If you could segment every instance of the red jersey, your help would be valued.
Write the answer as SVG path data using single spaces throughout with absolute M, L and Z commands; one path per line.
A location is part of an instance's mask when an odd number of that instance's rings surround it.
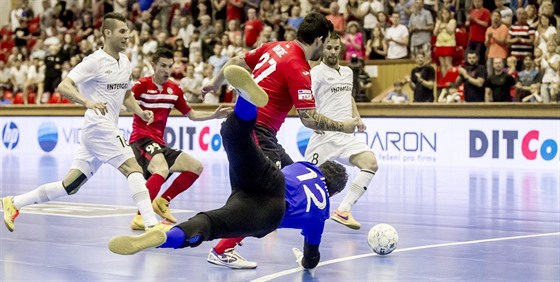
M 485 8 L 481 8 L 479 9 L 474 9 L 470 11 L 470 16 L 484 22 L 488 23 L 487 27 L 480 25 L 473 20 L 471 20 L 469 30 L 469 40 L 476 42 L 485 42 L 486 34 L 486 29 L 490 26 L 491 20 L 491 14 L 489 10 Z
M 152 76 L 139 79 L 133 86 L 131 91 L 142 109 L 152 111 L 154 115 L 153 123 L 149 125 L 137 115 L 134 115 L 133 120 L 132 131 L 129 142 L 131 143 L 143 138 L 150 138 L 161 145 L 166 145 L 163 135 L 170 112 L 174 107 L 180 112 L 185 115 L 191 111 L 191 107 L 187 103 L 184 97 L 183 92 L 177 84 L 171 81 L 166 82 L 160 86 L 153 82 Z
M 257 124 L 265 127 L 276 133 L 279 130 L 287 115 L 293 106 L 297 109 L 310 109 L 315 108 L 315 101 L 312 93 L 311 86 L 310 67 L 305 57 L 303 49 L 294 41 L 285 41 L 267 43 L 254 50 L 245 53 L 245 62 L 253 71 L 253 77 L 258 84 L 269 95 L 269 103 L 264 107 L 259 109 L 257 116 Z

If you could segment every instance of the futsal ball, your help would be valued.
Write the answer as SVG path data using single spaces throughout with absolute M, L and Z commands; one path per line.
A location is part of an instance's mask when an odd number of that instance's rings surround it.
M 374 226 L 369 230 L 368 235 L 368 243 L 370 247 L 376 254 L 381 255 L 388 255 L 396 249 L 398 241 L 398 234 L 396 230 L 391 225 L 382 223 Z

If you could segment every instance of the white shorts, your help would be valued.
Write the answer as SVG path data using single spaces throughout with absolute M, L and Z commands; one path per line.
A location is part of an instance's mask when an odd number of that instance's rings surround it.
M 81 143 L 70 169 L 78 169 L 89 178 L 95 174 L 95 173 L 103 163 L 108 163 L 113 167 L 118 168 L 126 161 L 131 158 L 134 158 L 134 154 L 130 146 L 128 145 L 118 129 L 99 129 L 97 126 L 92 128 L 82 128 L 80 140 Z
M 335 160 L 343 164 L 351 166 L 350 159 L 351 156 L 364 152 L 373 152 L 366 143 L 357 140 L 353 135 L 339 132 L 326 132 L 322 135 L 315 133 L 313 133 L 310 138 L 305 154 L 305 160 L 314 164 L 319 165 L 328 160 L 332 161 Z

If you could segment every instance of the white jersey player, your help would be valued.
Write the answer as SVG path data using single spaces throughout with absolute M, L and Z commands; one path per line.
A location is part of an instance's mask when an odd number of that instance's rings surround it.
M 358 229 L 362 226 L 352 217 L 351 208 L 364 193 L 369 185 L 378 168 L 377 161 L 373 152 L 366 143 L 358 141 L 353 134 L 338 132 L 314 132 L 309 141 L 305 154 L 305 159 L 319 166 L 327 160 L 336 160 L 344 164 L 358 167 L 360 171 L 353 181 L 342 202 L 331 216 L 333 220 L 354 229 Z M 331 33 L 330 39 L 325 45 L 322 62 L 311 70 L 312 90 L 315 97 L 317 112 L 322 114 L 334 120 L 339 121 L 350 118 L 358 118 L 358 131 L 365 131 L 366 127 L 361 120 L 352 94 L 353 72 L 349 67 L 339 65 L 338 59 L 341 47 L 341 40 L 336 33 Z
M 62 196 L 74 194 L 92 176 L 103 163 L 109 163 L 127 177 L 130 192 L 146 223 L 147 229 L 155 226 L 160 229 L 166 229 L 156 218 L 140 167 L 136 161 L 133 152 L 120 133 L 117 126 L 119 111 L 122 105 L 150 123 L 153 119 L 153 112 L 140 109 L 130 91 L 131 85 L 130 81 L 131 69 L 130 61 L 122 52 L 126 48 L 129 32 L 124 16 L 116 13 L 105 14 L 101 30 L 105 40 L 103 48 L 93 53 L 76 66 L 60 84 L 57 89 L 64 97 L 87 108 L 83 126 L 81 130 L 81 142 L 75 158 L 67 175 L 63 180 L 42 185 L 27 193 L 13 197 L 9 196 L 2 199 L 5 224 L 10 231 L 14 231 L 14 220 L 19 214 L 19 209 L 28 205 L 49 201 Z M 75 88 L 79 84 L 80 92 Z

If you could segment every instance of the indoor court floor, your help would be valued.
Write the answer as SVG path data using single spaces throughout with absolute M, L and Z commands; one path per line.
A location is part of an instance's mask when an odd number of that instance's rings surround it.
M 247 238 L 237 251 L 246 258 L 259 263 L 255 270 L 234 270 L 206 263 L 208 251 L 218 241 L 206 242 L 196 248 L 176 249 L 152 249 L 129 256 L 114 255 L 106 247 L 112 236 L 123 234 L 140 234 L 130 230 L 129 224 L 135 211 L 124 177 L 106 164 L 76 195 L 62 198 L 50 203 L 31 206 L 22 210 L 13 233 L 0 225 L 0 281 L 560 281 L 560 176 L 558 167 L 547 170 L 518 170 L 458 167 L 389 165 L 381 167 L 364 197 L 354 206 L 353 215 L 363 224 L 360 230 L 351 230 L 331 220 L 327 222 L 321 246 L 321 263 L 315 270 L 305 271 L 297 266 L 291 248 L 303 248 L 303 238 L 297 230 L 281 229 L 261 239 Z M 206 170 L 196 184 L 173 201 L 171 207 L 179 221 L 187 220 L 198 211 L 216 208 L 222 205 L 229 194 L 227 162 L 223 161 L 203 161 Z M 38 167 L 29 166 L 23 157 L 4 155 L 0 169 L 0 196 L 24 193 L 41 184 L 63 178 L 70 163 L 62 163 L 51 157 L 42 158 Z M 388 223 L 395 227 L 399 235 L 398 248 L 388 256 L 376 256 L 367 245 L 367 232 L 376 223 Z M 342 194 L 331 199 L 331 210 L 335 209 L 342 198 Z

